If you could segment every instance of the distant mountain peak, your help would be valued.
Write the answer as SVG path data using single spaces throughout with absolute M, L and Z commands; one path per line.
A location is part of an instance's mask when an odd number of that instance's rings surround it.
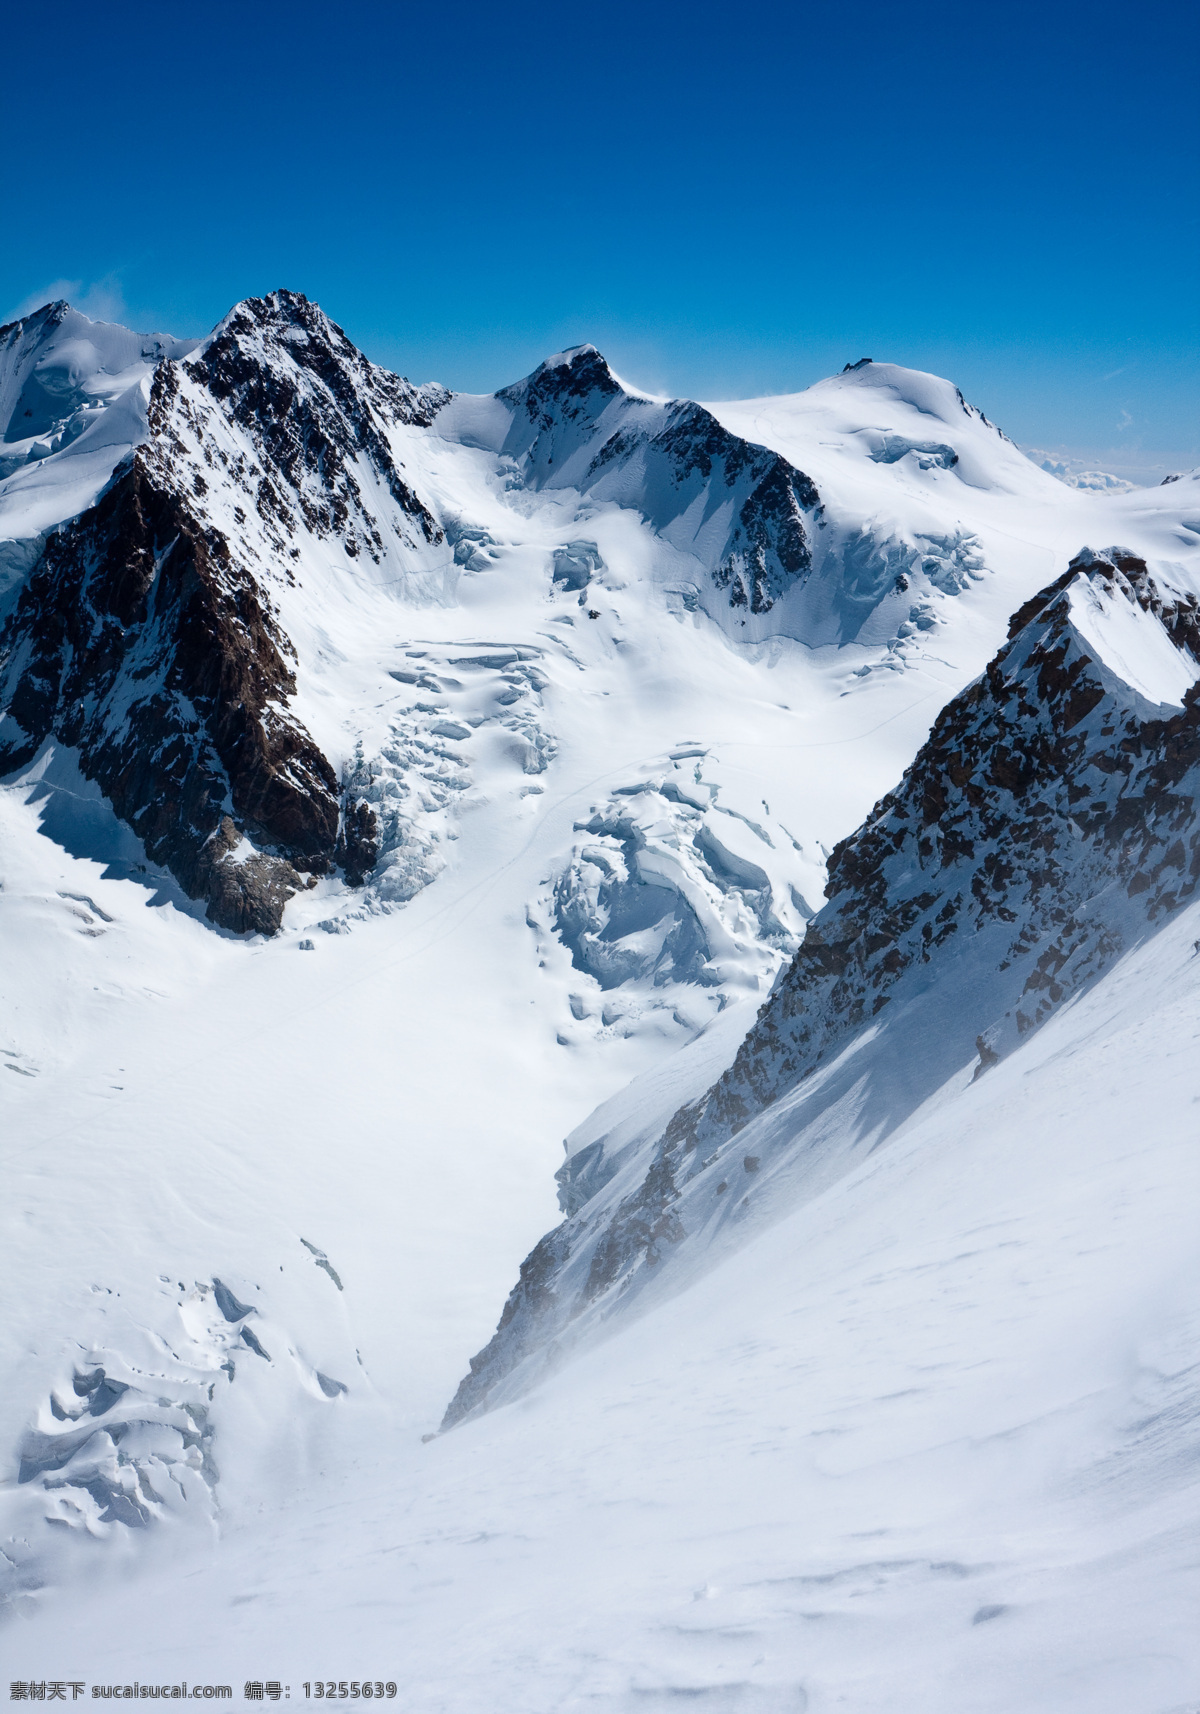
M 764 614 L 811 569 L 811 550 L 802 514 L 819 506 L 819 494 L 810 479 L 781 456 L 726 430 L 707 408 L 693 401 L 652 398 L 624 386 L 595 345 L 584 344 L 550 357 L 526 378 L 494 395 L 513 414 L 501 451 L 523 463 L 526 482 L 533 487 L 577 486 L 581 492 L 635 506 L 655 530 L 680 546 L 700 546 L 696 535 L 732 500 L 724 527 L 711 530 L 701 550 L 714 583 L 725 595 L 739 629 Z
M 0 330 L 0 441 L 13 450 L 0 456 L 0 479 L 27 463 L 40 461 L 76 441 L 104 408 L 146 376 L 159 361 L 188 355 L 198 342 L 156 333 L 138 333 L 114 323 L 95 321 L 60 298 Z
M 77 749 L 80 768 L 191 896 L 207 900 L 210 919 L 236 932 L 275 932 L 288 897 L 336 868 L 358 880 L 374 862 L 374 818 L 342 797 L 334 768 L 291 706 L 298 652 L 279 615 L 279 593 L 295 584 L 294 566 L 312 542 L 347 566 L 440 548 L 444 533 L 394 457 L 388 434 L 397 424 L 427 426 L 447 396 L 442 388 L 418 388 L 370 363 L 316 305 L 298 293 L 280 291 L 235 305 L 207 341 L 182 362 L 158 362 L 150 379 L 145 438 L 94 505 L 52 534 L 25 584 L 0 640 L 0 705 L 7 711 L 0 766 L 25 766 L 48 739 Z M 12 374 L 32 412 L 50 396 L 32 359 Z
M 344 344 L 348 350 L 355 350 L 341 328 L 314 302 L 301 293 L 279 288 L 259 297 L 246 298 L 233 305 L 201 345 L 199 355 L 204 356 L 212 346 L 235 339 L 261 335 L 286 341 L 289 334 L 299 331 L 337 345 Z
M 593 344 L 583 344 L 551 356 L 520 381 L 499 391 L 496 396 L 503 401 L 526 411 L 530 417 L 548 421 L 563 416 L 571 418 L 599 414 L 611 400 L 625 395 L 625 391 L 602 354 Z
M 18 331 L 26 333 L 47 330 L 60 324 L 72 308 L 65 298 L 44 304 L 30 313 L 0 327 L 0 342 Z
M 542 369 L 566 366 L 570 367 L 580 361 L 597 358 L 601 363 L 607 363 L 598 348 L 590 342 L 581 342 L 580 344 L 567 348 L 545 359 L 538 367 Z
M 865 357 L 854 363 L 847 363 L 841 372 L 815 384 L 816 389 L 837 389 L 847 386 L 877 389 L 891 393 L 893 397 L 925 416 L 936 418 L 949 426 L 963 416 L 981 423 L 1005 440 L 1009 439 L 979 408 L 970 404 L 958 386 L 941 376 L 902 365 Z

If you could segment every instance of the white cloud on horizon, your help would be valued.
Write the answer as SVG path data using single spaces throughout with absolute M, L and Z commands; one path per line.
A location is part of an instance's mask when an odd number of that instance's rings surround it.
M 1135 486 L 1156 486 L 1168 475 L 1188 471 L 1200 465 L 1200 449 L 1145 450 L 1132 446 L 1099 448 L 1060 445 L 1052 448 L 1023 445 L 1022 450 L 1033 462 L 1070 485 L 1103 489 L 1108 485 L 1102 480 L 1089 481 L 1081 479 L 1112 477 L 1118 484 L 1129 483 Z

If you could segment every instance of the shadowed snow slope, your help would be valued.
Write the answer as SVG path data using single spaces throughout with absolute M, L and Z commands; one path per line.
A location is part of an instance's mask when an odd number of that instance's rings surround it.
M 1200 787 L 1200 626 L 1196 593 L 1156 585 L 1142 561 L 1113 549 L 1104 557 L 1086 551 L 1057 583 L 1025 605 L 1013 619 L 1010 640 L 978 681 L 947 705 L 902 783 L 831 856 L 825 905 L 732 1062 L 703 1100 L 683 1105 L 663 1130 L 644 1134 L 640 1150 L 622 1135 L 611 1159 L 596 1145 L 564 1170 L 571 1216 L 528 1257 L 492 1344 L 473 1360 L 446 1423 L 521 1390 L 562 1348 L 627 1306 L 650 1277 L 688 1261 L 743 1218 L 747 1200 L 770 1195 L 774 1176 L 814 1192 L 879 1144 L 961 1067 L 976 1059 L 977 1077 L 1193 894 L 1200 874 L 1200 829 L 1194 803 Z
M 493 396 L 415 386 L 369 363 L 314 304 L 284 291 L 238 305 L 200 347 L 98 327 L 54 305 L 6 332 L 5 409 L 63 408 L 0 483 L 0 1149 L 6 1184 L 0 1211 L 0 1587 L 23 1674 L 225 1681 L 370 1671 L 419 1710 L 705 1709 L 1165 1713 L 1193 1693 L 1180 1614 L 1194 1399 L 1194 1310 L 1183 1255 L 1193 1163 L 1195 744 L 1200 525 L 1195 478 L 1117 495 L 1070 489 L 1032 465 L 946 381 L 867 363 L 795 397 L 708 406 L 641 395 L 580 346 Z M 433 1436 L 472 1354 L 485 1346 L 526 1256 L 504 1327 Z

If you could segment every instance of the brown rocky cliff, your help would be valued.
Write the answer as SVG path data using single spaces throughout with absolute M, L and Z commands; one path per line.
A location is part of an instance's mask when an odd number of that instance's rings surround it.
M 333 766 L 292 710 L 298 664 L 273 592 L 292 585 L 305 540 L 329 539 L 347 558 L 441 545 L 442 526 L 406 480 L 390 449 L 388 426 L 429 423 L 447 396 L 441 388 L 417 388 L 369 363 L 317 307 L 295 293 L 279 292 L 238 305 L 194 356 L 158 366 L 149 392 L 147 438 L 92 507 L 51 536 L 0 637 L 0 770 L 25 765 L 48 738 L 76 750 L 81 769 L 191 896 L 206 900 L 209 918 L 232 931 L 276 932 L 288 897 L 310 877 L 340 866 L 354 885 L 369 875 L 377 857 L 377 825 L 369 803 L 343 800 Z

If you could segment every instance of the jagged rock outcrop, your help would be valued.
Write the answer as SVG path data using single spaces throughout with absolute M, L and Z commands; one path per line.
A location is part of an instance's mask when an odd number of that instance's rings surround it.
M 1012 618 L 1008 641 L 981 678 L 947 706 L 897 791 L 882 800 L 862 829 L 834 849 L 829 866 L 828 901 L 729 1072 L 678 1130 L 696 1138 L 739 1130 L 751 1114 L 813 1071 L 892 1000 L 905 976 L 931 965 L 953 936 L 978 936 L 995 927 L 1010 937 L 1000 967 L 1022 976 L 1004 1023 L 989 1021 L 991 1050 L 1009 1048 L 1124 945 L 1131 918 L 1118 901 L 1139 901 L 1133 916 L 1152 923 L 1192 894 L 1200 873 L 1200 841 L 1192 793 L 1179 791 L 1181 781 L 1200 761 L 1200 712 L 1194 680 L 1200 672 L 1200 624 L 1196 596 L 1162 590 L 1141 560 L 1111 549 L 1106 557 L 1086 552 Z M 1174 715 L 1122 678 L 1097 649 L 1088 620 L 1095 615 L 1144 630 L 1151 650 L 1161 639 L 1164 688 L 1182 699 Z
M 273 524 L 279 551 L 286 551 L 299 519 L 315 537 L 339 534 L 352 557 L 362 550 L 376 558 L 385 548 L 379 520 L 371 514 L 355 464 L 364 460 L 411 526 L 409 535 L 430 545 L 444 540 L 441 526 L 401 473 L 385 434 L 395 424 L 429 426 L 449 395 L 438 386 L 417 387 L 368 361 L 324 313 L 300 294 L 280 291 L 236 305 L 184 369 L 188 382 L 201 389 L 248 435 L 264 469 L 249 475 L 259 516 Z M 193 411 L 192 419 L 203 433 L 203 420 Z
M 190 896 L 207 898 L 212 919 L 231 929 L 273 931 L 301 869 L 328 870 L 338 835 L 337 782 L 330 764 L 285 706 L 294 683 L 290 648 L 253 578 L 233 555 L 226 537 L 197 519 L 181 499 L 156 480 L 150 461 L 140 452 L 94 508 L 52 538 L 22 593 L 1 645 L 4 720 L 0 725 L 0 768 L 26 765 L 50 735 L 79 751 L 82 768 L 144 842 L 151 857 L 170 868 Z M 246 833 L 271 849 L 243 855 Z
M 1081 553 L 1067 572 L 1016 612 L 1005 644 L 980 678 L 947 705 L 903 780 L 830 858 L 828 898 L 724 1076 L 638 1152 L 605 1165 L 592 1148 L 581 1178 L 591 1196 L 581 1207 L 569 1161 L 561 1175 L 572 1216 L 539 1243 L 522 1270 L 493 1340 L 475 1359 L 446 1415 L 446 1427 L 514 1391 L 579 1327 L 602 1315 L 702 1229 L 733 1216 L 744 1195 L 732 1190 L 807 1148 L 828 1175 L 840 1131 L 880 1139 L 959 1068 L 985 1072 L 1125 949 L 1195 894 L 1200 873 L 1200 601 L 1153 576 L 1141 558 L 1114 549 Z M 873 1053 L 885 1055 L 892 1037 L 887 1110 L 868 1101 Z
M 296 692 L 297 653 L 281 619 L 279 599 L 306 544 L 331 541 L 349 559 L 438 546 L 444 539 L 436 518 L 400 472 L 385 431 L 396 424 L 427 424 L 446 397 L 440 388 L 418 389 L 369 363 L 319 309 L 297 294 L 278 292 L 237 306 L 190 361 L 162 362 L 149 385 L 147 437 L 92 508 L 51 535 L 0 637 L 0 771 L 26 765 L 49 737 L 78 750 L 80 767 L 191 896 L 205 899 L 211 920 L 234 931 L 275 932 L 288 897 L 310 877 L 340 864 L 351 882 L 361 881 L 374 863 L 377 825 L 369 803 L 342 797 L 334 768 L 289 705 Z
M 812 558 L 804 517 L 819 508 L 820 498 L 812 481 L 780 455 L 728 432 L 706 408 L 691 401 L 655 401 L 625 390 L 595 347 L 584 344 L 541 365 L 529 378 L 495 395 L 513 414 L 501 451 L 522 462 L 529 487 L 575 486 L 588 495 L 636 506 L 666 540 L 701 559 L 732 608 L 763 615 L 810 570 Z

